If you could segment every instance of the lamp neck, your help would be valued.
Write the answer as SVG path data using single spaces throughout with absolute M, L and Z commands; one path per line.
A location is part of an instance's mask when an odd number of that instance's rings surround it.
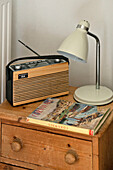
M 96 42 L 96 89 L 100 89 L 100 42 L 99 38 L 95 35 L 89 32 L 87 34 L 94 38 L 95 38 Z

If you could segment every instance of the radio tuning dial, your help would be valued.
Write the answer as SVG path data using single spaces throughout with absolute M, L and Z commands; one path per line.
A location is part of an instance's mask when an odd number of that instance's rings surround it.
M 15 65 L 15 70 L 20 70 L 21 69 L 21 65 Z

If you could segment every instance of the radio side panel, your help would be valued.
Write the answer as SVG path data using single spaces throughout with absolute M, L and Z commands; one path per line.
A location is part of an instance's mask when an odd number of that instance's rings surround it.
M 13 106 L 13 71 L 7 68 L 6 69 L 6 98 Z

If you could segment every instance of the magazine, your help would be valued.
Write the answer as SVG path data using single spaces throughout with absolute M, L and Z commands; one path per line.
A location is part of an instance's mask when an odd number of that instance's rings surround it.
M 58 98 L 47 98 L 46 100 L 42 102 L 42 104 L 35 109 L 27 118 L 27 121 L 33 123 L 60 129 L 70 131 L 86 134 L 91 135 L 95 135 L 101 127 L 107 118 L 111 113 L 112 112 L 110 109 L 110 108 L 98 110 L 97 107 L 97 106 L 90 105 L 78 103 L 73 103 L 69 101 L 57 99 Z

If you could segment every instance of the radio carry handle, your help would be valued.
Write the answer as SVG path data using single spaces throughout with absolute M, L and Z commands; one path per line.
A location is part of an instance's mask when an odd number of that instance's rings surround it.
M 21 41 L 19 39 L 18 41 L 28 49 L 33 52 L 33 53 L 37 55 L 38 56 L 25 57 L 17 58 L 11 61 L 7 64 L 6 69 L 7 78 L 9 79 L 9 75 L 8 74 L 9 70 L 9 66 L 13 63 L 17 61 L 22 60 L 37 59 L 62 59 L 69 63 L 69 62 L 68 58 L 65 57 L 61 55 L 47 55 L 41 56 L 35 51 L 27 45 Z

